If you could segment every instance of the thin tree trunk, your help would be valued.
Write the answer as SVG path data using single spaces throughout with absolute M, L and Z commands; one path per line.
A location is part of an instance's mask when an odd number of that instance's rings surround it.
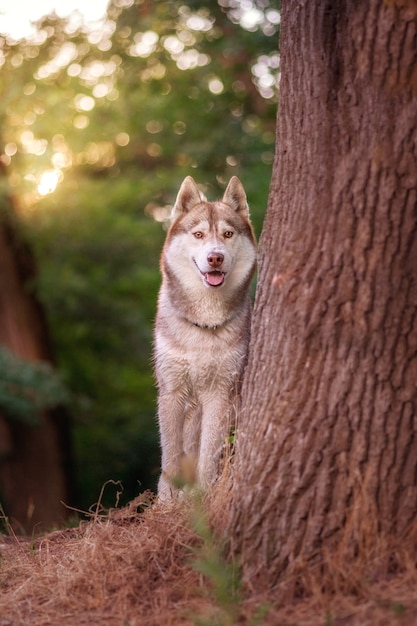
M 44 411 L 39 417 L 39 424 L 34 426 L 0 416 L 0 477 L 1 501 L 7 515 L 15 526 L 29 531 L 35 527 L 49 527 L 67 517 L 67 511 L 61 502 L 69 502 L 69 441 L 67 416 L 63 408 L 52 411 Z M 0 345 L 8 349 L 18 356 L 30 361 L 53 361 L 43 313 L 29 285 L 34 276 L 34 261 L 27 247 L 16 237 L 8 207 L 0 214 Z
M 288 0 L 282 2 L 281 43 L 282 72 L 277 133 L 277 151 L 267 215 L 260 243 L 260 267 L 249 358 L 243 388 L 228 532 L 235 551 L 242 555 L 246 580 L 255 586 L 272 585 L 298 564 L 321 563 L 325 551 L 330 551 L 345 537 L 352 557 L 364 540 L 371 542 L 379 535 L 403 538 L 417 518 L 417 90 L 416 4 L 411 2 Z

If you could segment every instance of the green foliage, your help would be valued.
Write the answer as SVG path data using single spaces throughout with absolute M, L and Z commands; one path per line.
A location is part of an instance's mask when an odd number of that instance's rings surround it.
M 326 611 L 325 620 L 325 626 L 333 626 L 333 621 L 332 616 L 330 611 Z
M 192 502 L 192 526 L 201 541 L 201 546 L 197 549 L 196 556 L 193 564 L 196 569 L 203 574 L 209 585 L 209 592 L 218 608 L 216 614 L 210 620 L 199 618 L 195 622 L 200 626 L 214 626 L 218 624 L 225 626 L 232 626 L 237 623 L 240 600 L 240 583 L 241 579 L 240 570 L 236 563 L 230 563 L 224 558 L 221 544 L 214 534 L 210 526 L 200 493 L 195 493 Z
M 229 561 L 224 555 L 224 548 L 221 541 L 212 530 L 201 493 L 193 488 L 191 499 L 191 525 L 200 540 L 200 545 L 195 551 L 193 564 L 194 568 L 202 574 L 207 582 L 207 592 L 213 601 L 216 608 L 211 617 L 194 617 L 195 626 L 233 626 L 240 622 L 241 605 L 243 598 L 241 591 L 242 584 L 240 567 L 236 561 Z M 263 603 L 258 606 L 250 620 L 248 626 L 261 626 L 270 608 L 269 603 Z
M 77 196 L 80 205 L 67 211 L 58 210 L 66 191 L 66 183 L 44 201 L 44 210 L 33 217 L 30 234 L 40 257 L 54 259 L 53 263 L 44 263 L 38 282 L 39 294 L 47 306 L 49 324 L 57 346 L 60 367 L 74 393 L 82 399 L 77 408 L 77 422 L 73 432 L 74 446 L 82 467 L 88 466 L 89 471 L 77 474 L 79 492 L 88 494 L 79 504 L 86 509 L 96 497 L 101 485 L 111 477 L 122 480 L 124 487 L 123 501 L 154 484 L 158 473 L 159 449 L 155 418 L 155 395 L 151 364 L 151 347 L 152 325 L 159 282 L 158 258 L 164 235 L 158 223 L 144 216 L 136 215 L 124 202 L 126 179 L 110 181 L 99 179 L 94 181 L 79 180 Z M 135 190 L 130 190 L 131 197 L 135 197 Z
M 10 419 L 16 419 L 33 424 L 37 423 L 40 410 L 56 407 L 69 402 L 69 394 L 59 375 L 49 364 L 29 362 L 19 358 L 5 348 L 0 347 L 0 408 L 3 414 Z
M 395 602 L 392 606 L 392 611 L 396 617 L 400 618 L 403 617 L 406 611 L 406 608 L 403 603 L 399 602 Z
M 194 0 L 188 2 L 111 1 L 107 21 L 95 31 L 84 32 L 53 16 L 39 23 L 37 41 L 11 42 L 0 38 L 0 64 L 3 63 L 0 90 L 0 158 L 7 169 L 10 188 L 18 203 L 21 224 L 35 251 L 40 271 L 35 286 L 46 310 L 60 371 L 71 393 L 75 463 L 80 508 L 89 508 L 107 479 L 122 480 L 126 501 L 143 489 L 155 486 L 160 461 L 155 409 L 155 391 L 152 373 L 152 330 L 159 280 L 158 260 L 165 233 L 164 224 L 184 176 L 192 174 L 210 199 L 221 196 L 231 174 L 239 175 L 246 189 L 256 232 L 260 233 L 267 198 L 273 158 L 276 99 L 272 96 L 271 81 L 277 73 L 277 5 L 273 2 L 252 3 L 257 20 L 246 28 L 240 3 L 226 0 L 208 5 Z

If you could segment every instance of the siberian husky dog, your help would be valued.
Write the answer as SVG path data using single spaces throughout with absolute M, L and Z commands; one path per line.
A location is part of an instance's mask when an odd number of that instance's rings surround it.
M 221 201 L 208 202 L 200 192 L 194 180 L 188 176 L 182 184 L 172 211 L 171 222 L 161 256 L 162 283 L 159 294 L 154 340 L 155 371 L 159 393 L 158 400 L 158 413 L 162 455 L 162 472 L 159 480 L 158 493 L 161 499 L 171 499 L 188 466 L 188 476 L 191 466 L 194 483 L 206 490 L 217 478 L 222 445 L 229 432 L 234 405 L 247 355 L 250 327 L 251 306 L 249 292 L 250 281 L 254 273 L 256 260 L 256 243 L 249 216 L 249 210 L 244 189 L 238 177 L 232 177 Z

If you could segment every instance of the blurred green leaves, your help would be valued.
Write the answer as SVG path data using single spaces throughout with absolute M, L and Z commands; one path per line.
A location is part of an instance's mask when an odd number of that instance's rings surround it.
M 30 362 L 19 358 L 5 348 L 0 347 L 0 409 L 3 415 L 10 419 L 17 419 L 32 424 L 38 423 L 40 411 L 68 403 L 70 398 L 68 391 L 57 372 L 48 363 L 40 363 Z

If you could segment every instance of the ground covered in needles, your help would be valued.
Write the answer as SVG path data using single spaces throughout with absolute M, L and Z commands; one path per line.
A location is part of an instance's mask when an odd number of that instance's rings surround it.
M 0 536 L 0 626 L 7 626 L 88 626 L 172 626 L 176 625 L 229 626 L 237 625 L 258 626 L 385 626 L 389 625 L 414 626 L 417 622 L 417 576 L 415 561 L 410 555 L 409 564 L 396 573 L 363 581 L 357 593 L 324 592 L 318 581 L 315 590 L 305 597 L 264 595 L 254 597 L 239 581 L 239 572 L 224 560 L 221 549 L 210 531 L 201 503 L 181 503 L 172 505 L 152 504 L 144 506 L 142 498 L 125 508 L 98 515 L 74 528 L 49 533 L 35 539 L 15 536 L 11 531 Z

